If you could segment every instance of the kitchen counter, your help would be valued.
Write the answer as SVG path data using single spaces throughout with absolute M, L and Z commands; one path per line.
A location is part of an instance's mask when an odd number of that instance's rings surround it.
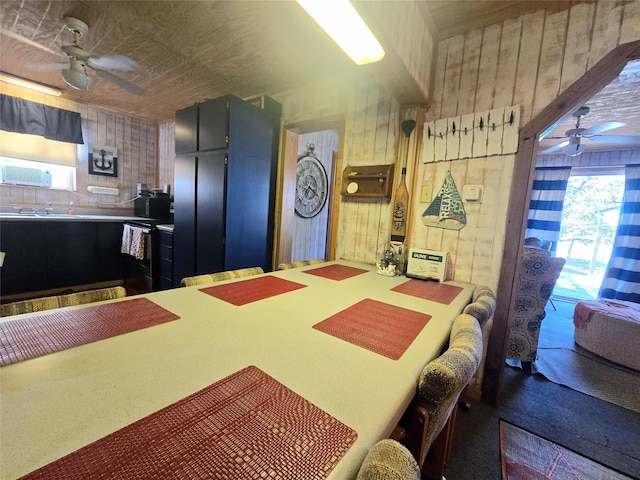
M 174 225 L 172 224 L 158 224 L 160 225 L 156 225 L 156 229 L 164 231 L 173 233 L 172 232 L 174 231 Z
M 0 213 L 0 221 L 64 221 L 85 222 L 89 221 L 94 222 L 114 222 L 137 221 L 149 220 L 141 217 L 129 216 L 103 215 L 60 214 L 32 213 Z

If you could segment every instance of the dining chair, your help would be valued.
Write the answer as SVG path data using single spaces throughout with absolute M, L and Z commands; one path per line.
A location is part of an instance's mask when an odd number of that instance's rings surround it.
M 206 284 L 226 280 L 247 277 L 264 273 L 264 270 L 260 267 L 250 267 L 248 268 L 220 272 L 209 274 L 204 274 L 190 277 L 186 277 L 181 280 L 180 286 L 183 287 Z
M 481 360 L 483 348 L 481 327 L 475 317 L 469 314 L 462 313 L 455 319 L 451 330 L 449 346 L 439 357 L 429 362 L 422 371 L 418 380 L 417 392 L 399 425 L 392 434 L 391 438 L 402 442 L 416 459 L 424 478 L 441 480 L 450 455 L 451 443 L 455 422 L 456 406 L 461 393 L 477 370 Z
M 323 263 L 326 261 L 323 259 L 312 259 L 310 260 L 305 260 L 293 262 L 283 263 L 279 263 L 277 270 L 283 270 L 302 267 L 305 266 Z
M 475 289 L 472 299 L 472 303 L 469 304 L 464 308 L 463 313 L 473 315 L 478 322 L 481 328 L 483 327 L 494 314 L 496 306 L 496 297 L 492 290 L 488 287 L 482 286 Z
M 398 442 L 390 439 L 384 439 L 375 444 L 367 454 L 359 470 L 356 480 L 420 480 L 420 470 L 411 452 Z
M 124 287 L 118 286 L 110 287 L 85 291 L 62 295 L 37 298 L 4 304 L 0 305 L 0 317 L 15 315 L 25 313 L 31 313 L 69 306 L 79 305 L 101 301 L 126 297 L 127 293 Z

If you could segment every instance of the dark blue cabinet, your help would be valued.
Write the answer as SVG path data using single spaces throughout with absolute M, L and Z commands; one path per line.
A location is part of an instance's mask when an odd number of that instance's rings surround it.
M 273 113 L 256 107 L 234 96 L 227 96 L 197 104 L 197 141 L 196 152 L 177 154 L 174 186 L 174 286 L 186 276 L 259 266 L 266 271 L 272 271 L 275 198 L 279 128 L 279 118 Z M 176 131 L 191 128 L 194 124 L 192 116 L 182 111 L 176 114 Z M 188 119 L 188 123 L 180 124 L 182 118 Z M 176 153 L 179 147 L 176 139 Z

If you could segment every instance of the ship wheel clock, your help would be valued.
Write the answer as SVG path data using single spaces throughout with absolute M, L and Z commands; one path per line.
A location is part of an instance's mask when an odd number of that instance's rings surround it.
M 328 179 L 327 174 L 323 166 L 314 153 L 315 146 L 312 144 L 308 144 L 306 153 L 299 157 L 297 165 L 295 211 L 298 215 L 304 218 L 310 218 L 316 216 L 323 208 L 328 196 Z

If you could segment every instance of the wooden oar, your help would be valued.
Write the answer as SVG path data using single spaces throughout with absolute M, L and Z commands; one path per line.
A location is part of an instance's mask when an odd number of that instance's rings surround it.
M 409 196 L 408 190 L 406 184 L 406 168 L 409 150 L 409 142 L 410 136 L 416 125 L 415 120 L 405 120 L 401 125 L 405 136 L 404 143 L 404 156 L 400 182 L 394 196 L 393 205 L 392 232 L 390 237 L 392 242 L 404 242 L 406 235 L 406 225 Z

